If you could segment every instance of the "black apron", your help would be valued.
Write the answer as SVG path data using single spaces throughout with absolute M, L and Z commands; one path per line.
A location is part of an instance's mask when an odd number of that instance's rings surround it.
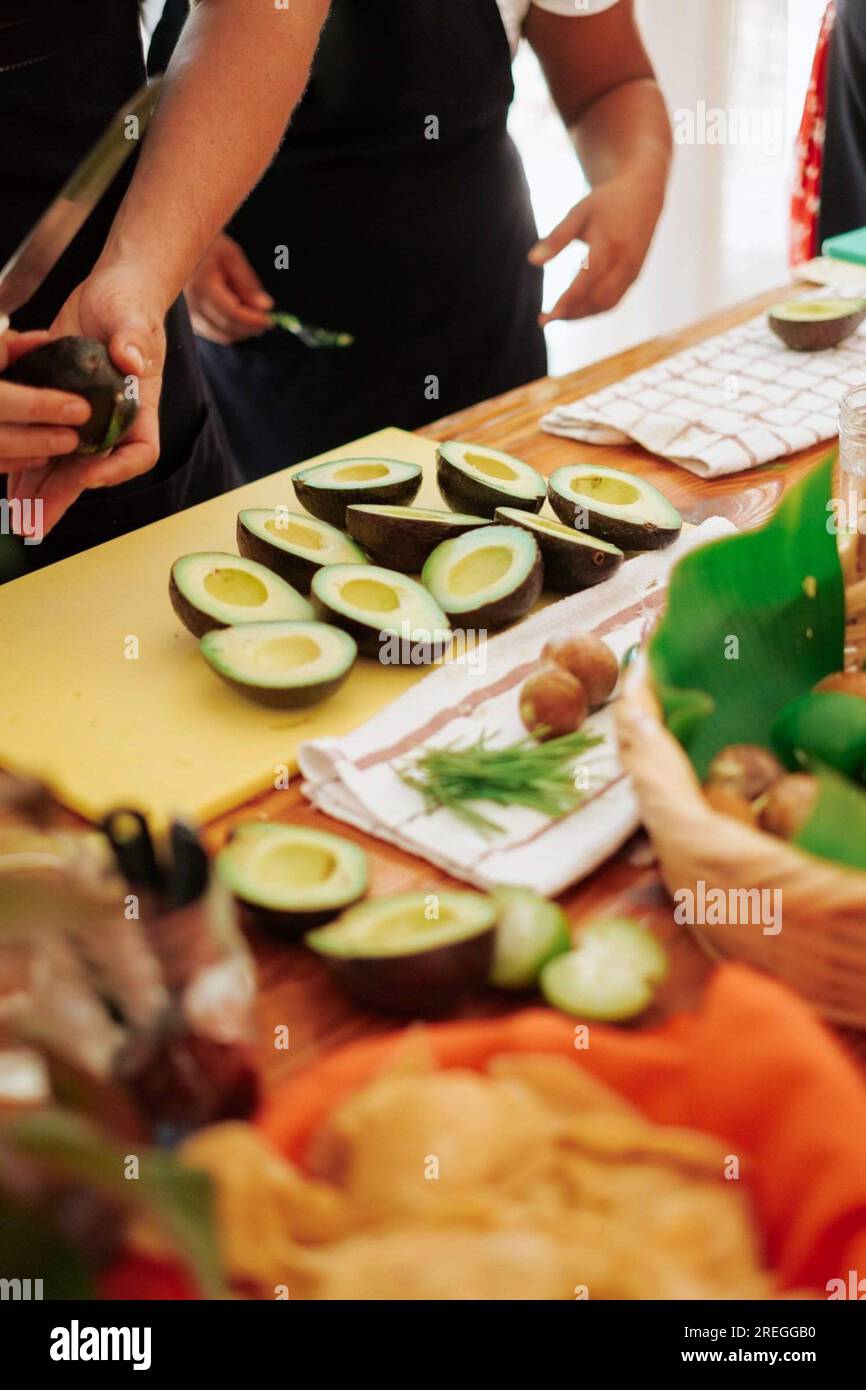
M 866 227 L 866 14 L 862 0 L 838 0 L 836 21 L 832 35 L 827 98 L 827 124 L 822 175 L 820 240 Z
M 281 329 L 227 349 L 201 341 L 200 351 L 239 463 L 247 477 L 258 477 L 389 424 L 412 429 L 545 374 L 544 336 L 537 326 L 543 276 L 525 258 L 537 235 L 521 160 L 506 130 L 513 93 L 510 49 L 496 0 L 333 0 L 305 94 L 273 165 L 227 229 L 240 243 L 278 306 L 312 325 L 354 334 L 350 348 L 310 350 Z
M 113 115 L 145 79 L 136 0 L 4 0 L 0 7 L 0 188 L 3 194 L 0 221 L 0 264 L 4 263 Z M 25 568 L 34 568 L 132 530 L 236 486 L 239 480 L 198 364 L 185 304 L 178 300 L 166 319 L 168 347 L 160 409 L 161 455 L 153 471 L 120 486 L 86 492 L 39 546 L 20 547 L 18 555 Z M 125 167 L 34 298 L 12 318 L 17 329 L 48 327 L 71 291 L 88 275 L 99 255 L 133 170 Z

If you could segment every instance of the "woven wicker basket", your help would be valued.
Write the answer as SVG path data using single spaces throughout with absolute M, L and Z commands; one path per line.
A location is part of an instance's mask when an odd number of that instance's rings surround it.
M 623 765 L 633 779 L 644 822 L 655 848 L 664 883 L 679 905 L 683 889 L 705 903 L 708 890 L 721 889 L 726 895 L 747 890 L 779 890 L 781 910 L 781 932 L 766 935 L 761 924 L 687 924 L 711 956 L 737 958 L 778 977 L 810 1000 L 828 1020 L 844 1025 L 866 1028 L 866 875 L 802 853 L 791 846 L 714 810 L 707 802 L 691 764 L 678 741 L 666 729 L 643 662 L 634 669 L 617 704 L 617 728 Z M 866 653 L 866 581 L 852 564 L 847 592 L 850 663 L 859 665 Z

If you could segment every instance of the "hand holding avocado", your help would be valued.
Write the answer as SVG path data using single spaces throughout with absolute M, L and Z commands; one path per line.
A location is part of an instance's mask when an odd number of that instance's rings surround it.
M 61 389 L 39 389 L 13 379 L 16 368 L 24 365 L 28 356 L 48 342 L 48 334 L 43 332 L 18 333 L 11 331 L 0 338 L 0 472 L 17 471 L 16 461 L 24 454 L 40 455 L 50 453 L 55 456 L 73 453 L 78 444 L 78 428 L 85 425 L 89 417 L 89 406 L 81 398 Z

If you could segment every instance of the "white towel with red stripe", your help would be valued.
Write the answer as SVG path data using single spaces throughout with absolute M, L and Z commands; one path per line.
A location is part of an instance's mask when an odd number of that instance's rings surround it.
M 589 873 L 619 848 L 640 824 L 635 794 L 619 763 L 610 706 L 590 716 L 585 726 L 588 733 L 603 735 L 603 741 L 579 761 L 584 802 L 568 816 L 556 821 L 526 807 L 476 803 L 479 810 L 503 827 L 501 832 L 479 832 L 449 809 L 428 807 L 423 796 L 400 779 L 397 769 L 424 747 L 473 743 L 483 735 L 494 745 L 508 745 L 526 735 L 518 711 L 519 688 L 537 666 L 546 641 L 572 632 L 591 630 L 604 638 L 618 657 L 643 638 L 663 606 L 669 573 L 677 560 L 691 549 L 736 530 L 729 521 L 717 517 L 685 530 L 674 546 L 627 561 L 610 581 L 547 607 L 453 663 L 442 665 L 360 727 L 340 738 L 313 740 L 301 746 L 299 758 L 306 796 L 325 813 L 395 845 L 484 890 L 500 884 L 524 885 L 552 897 Z

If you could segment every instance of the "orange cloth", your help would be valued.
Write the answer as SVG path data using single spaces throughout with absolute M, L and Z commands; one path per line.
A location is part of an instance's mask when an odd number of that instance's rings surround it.
M 728 964 L 718 970 L 698 1011 L 676 1017 L 652 1032 L 591 1025 L 589 1049 L 574 1050 L 574 1023 L 549 1010 L 533 1009 L 499 1019 L 430 1025 L 430 1039 L 440 1064 L 482 1068 L 491 1057 L 510 1050 L 567 1054 L 631 1100 L 653 1121 L 696 1127 L 719 1135 L 740 1160 L 741 1179 L 749 1183 L 769 1262 L 778 1273 L 780 1288 L 810 1287 L 824 1294 L 828 1281 L 858 1270 L 866 1276 L 866 1086 L 857 1068 L 804 1002 L 779 984 L 740 965 Z M 258 1123 L 284 1153 L 301 1162 L 309 1139 L 336 1104 L 381 1066 L 396 1043 L 392 1033 L 343 1048 L 290 1079 L 266 1103 Z

